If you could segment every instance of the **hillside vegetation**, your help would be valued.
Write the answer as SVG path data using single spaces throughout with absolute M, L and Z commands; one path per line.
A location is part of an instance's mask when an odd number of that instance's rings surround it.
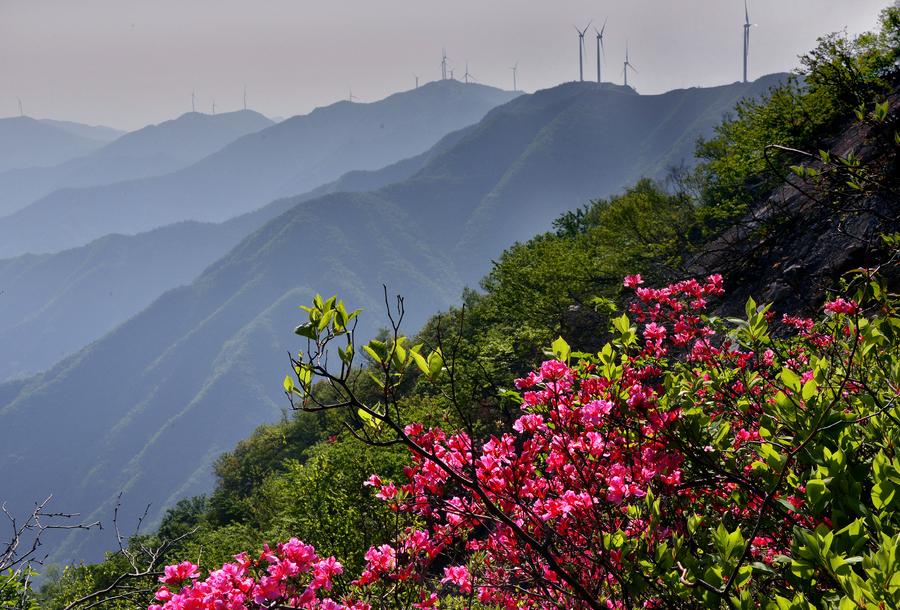
M 546 228 L 557 214 L 587 200 L 592 194 L 619 192 L 642 166 L 661 178 L 680 146 L 713 129 L 730 107 L 746 95 L 758 96 L 783 79 L 775 76 L 751 83 L 642 96 L 616 86 L 571 83 L 515 99 L 488 112 L 480 122 L 440 142 L 423 160 L 391 169 L 401 180 L 371 191 L 328 193 L 279 210 L 189 284 L 166 293 L 104 337 L 30 379 L 0 388 L 10 398 L 0 405 L 0 473 L 10 506 L 25 507 L 37 496 L 53 493 L 56 502 L 79 507 L 83 514 L 98 518 L 111 512 L 121 491 L 128 490 L 122 518 L 133 518 L 151 502 L 150 522 L 157 522 L 164 510 L 181 498 L 211 489 L 213 460 L 262 423 L 277 421 L 284 408 L 279 372 L 292 342 L 281 330 L 293 324 L 297 303 L 310 299 L 318 291 L 343 294 L 369 310 L 380 308 L 383 284 L 408 297 L 407 323 L 414 327 L 426 322 L 430 313 L 453 305 L 465 285 L 474 285 L 508 244 Z M 68 535 L 53 557 L 99 558 L 115 541 L 109 531 L 97 536 Z M 490 233 L 469 245 L 474 218 L 491 209 L 518 220 L 489 224 Z M 614 134 L 617 140 L 584 139 L 574 148 L 568 140 L 583 131 Z M 96 450 L 89 454 L 63 441 L 74 429 Z M 360 322 L 359 336 L 375 336 L 381 321 L 369 315 Z M 600 166 L 605 163 L 623 166 L 621 175 L 605 170 L 578 175 L 572 168 Z M 194 436 L 176 452 L 172 450 L 172 435 Z M 536 185 L 556 192 L 539 205 Z M 676 117 L 664 112 L 647 124 L 654 110 L 677 107 Z M 363 184 L 365 176 L 349 175 L 346 183 Z M 20 285 L 42 285 L 39 277 L 30 276 Z M 629 167 L 609 154 L 616 146 Z M 405 93 L 391 103 L 407 105 Z M 467 85 L 443 83 L 464 92 Z M 295 261 L 313 257 L 300 269 Z M 174 466 L 190 463 L 190 473 Z M 621 132 L 623 122 L 635 129 Z M 55 399 L 64 390 L 66 401 Z
M 212 362 L 201 345 L 181 352 L 159 333 L 136 333 L 148 318 L 137 318 L 92 350 L 105 352 L 106 385 L 85 395 L 108 406 L 128 399 L 150 375 L 133 373 L 117 354 L 135 345 L 157 358 L 146 370 L 166 377 L 183 375 L 190 360 L 205 359 L 217 381 L 196 389 L 195 407 L 160 427 L 142 404 L 116 430 L 153 428 L 159 465 L 199 476 L 190 449 L 207 440 L 213 419 L 246 417 L 263 393 L 233 400 L 239 388 L 264 383 L 269 368 L 288 373 L 282 386 L 296 412 L 260 429 L 216 460 L 217 487 L 211 495 L 177 502 L 154 533 L 135 536 L 102 563 L 59 570 L 33 599 L 47 609 L 79 602 L 125 609 L 155 603 L 167 610 L 247 603 L 253 607 L 402 608 L 888 608 L 900 605 L 900 457 L 898 272 L 900 11 L 885 10 L 882 31 L 852 40 L 828 36 L 806 59 L 803 76 L 741 106 L 698 149 L 703 162 L 662 182 L 643 179 L 580 208 L 547 202 L 554 229 L 503 250 L 477 290 L 466 290 L 461 303 L 427 319 L 415 337 L 402 338 L 401 324 L 417 324 L 417 309 L 436 311 L 456 272 L 442 254 L 464 244 L 495 244 L 518 234 L 480 232 L 532 205 L 523 194 L 541 178 L 529 161 L 537 153 L 532 136 L 516 147 L 481 149 L 511 159 L 500 180 L 472 158 L 479 129 L 406 182 L 370 193 L 330 196 L 296 208 L 264 226 L 188 288 L 171 293 L 153 306 L 184 345 L 243 326 Z M 2 414 L 25 437 L 21 414 L 35 395 L 52 396 L 85 380 L 81 374 L 27 383 Z M 456 163 L 475 174 L 473 215 L 453 219 L 442 195 Z M 510 139 L 519 138 L 522 97 L 484 120 Z M 465 237 L 428 236 L 409 211 L 410 201 L 441 207 L 430 220 Z M 858 246 L 823 262 L 808 242 L 821 237 Z M 297 330 L 280 365 L 255 347 Z M 326 255 L 287 247 L 315 231 L 333 244 Z M 785 311 L 746 298 L 741 284 L 770 288 Z M 409 301 L 373 298 L 384 273 Z M 253 316 L 249 292 L 271 294 L 266 316 Z M 69 434 L 92 434 L 76 412 L 64 420 Z M 64 415 L 27 411 L 41 429 Z M 388 330 L 368 340 L 386 304 Z M 801 275 L 816 275 L 816 285 L 790 280 L 785 264 Z M 284 320 L 275 303 L 307 306 Z M 86 352 L 64 363 L 74 371 L 95 356 Z M 94 596 L 133 571 L 127 587 Z M 553 104 L 565 87 L 533 102 Z M 701 269 L 710 276 L 699 281 L 685 278 Z M 339 293 L 344 302 L 312 295 Z M 292 283 L 299 269 L 307 286 Z

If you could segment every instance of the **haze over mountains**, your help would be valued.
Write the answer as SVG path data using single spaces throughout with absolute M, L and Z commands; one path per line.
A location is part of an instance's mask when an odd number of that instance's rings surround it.
M 172 120 L 149 126 L 121 136 L 93 153 L 50 167 L 31 167 L 9 170 L 0 174 L 0 216 L 9 214 L 58 189 L 108 184 L 125 180 L 165 174 L 187 166 L 218 150 L 241 136 L 258 131 L 274 123 L 256 111 L 244 110 L 216 115 L 209 115 L 192 112 Z M 103 128 L 85 128 L 77 131 L 92 133 Z M 62 129 L 74 129 L 67 123 L 62 123 Z
M 409 177 L 464 132 L 456 132 L 425 153 L 375 171 L 354 171 L 303 196 L 275 201 L 261 209 L 220 223 L 181 222 L 131 236 L 111 235 L 100 238 L 87 245 L 53 254 L 27 255 L 0 261 L 0 286 L 6 287 L 0 303 L 0 381 L 41 372 L 109 331 L 142 309 L 167 290 L 189 282 L 207 266 L 225 254 L 242 239 L 271 219 L 303 201 L 334 192 L 353 192 L 371 190 Z
M 88 125 L 81 123 L 69 121 L 50 119 L 37 119 L 39 122 L 53 126 L 74 135 L 102 142 L 111 142 L 127 132 L 103 125 Z
M 339 192 L 282 200 L 261 211 L 250 234 L 188 285 L 170 291 L 102 338 L 33 378 L 0 384 L 0 469 L 19 506 L 52 490 L 59 503 L 92 516 L 107 515 L 119 491 L 126 490 L 127 516 L 153 503 L 152 519 L 178 498 L 209 490 L 211 462 L 259 423 L 275 419 L 286 405 L 279 386 L 287 364 L 286 353 L 299 345 L 290 331 L 297 322 L 297 307 L 317 292 L 340 295 L 349 305 L 365 307 L 359 336 L 372 335 L 382 323 L 381 285 L 406 296 L 410 332 L 430 314 L 455 302 L 464 285 L 473 285 L 488 268 L 490 259 L 515 240 L 549 229 L 551 219 L 594 198 L 614 193 L 641 176 L 662 177 L 670 166 L 691 162 L 695 138 L 709 132 L 741 97 L 760 95 L 784 77 L 776 75 L 751 83 L 642 96 L 622 87 L 575 82 L 516 98 L 490 111 L 475 125 L 449 135 L 428 154 L 376 173 L 347 175 L 342 182 L 358 192 Z M 166 178 L 133 182 L 134 191 L 117 186 L 89 189 L 98 199 L 67 199 L 72 215 L 93 204 L 99 216 L 112 209 L 115 193 L 129 212 L 160 221 L 176 209 L 150 210 L 152 195 L 221 178 L 234 190 L 278 176 L 271 192 L 260 186 L 255 197 L 323 182 L 343 162 L 364 168 L 380 157 L 365 150 L 392 143 L 395 156 L 410 147 L 411 130 L 435 129 L 427 119 L 446 112 L 471 85 L 444 83 L 425 91 L 429 96 L 386 138 L 371 116 L 353 129 L 325 134 L 313 113 L 303 122 L 295 118 L 241 139 L 199 163 Z M 244 210 L 251 196 L 229 197 L 215 184 L 178 201 L 193 213 L 216 219 Z M 57 556 L 96 558 L 108 540 L 81 536 L 69 538 Z M 353 105 L 337 104 L 321 114 L 334 115 L 333 126 L 355 118 Z M 253 161 L 277 165 L 232 177 L 225 171 Z M 25 232 L 22 225 L 6 225 L 7 236 Z M 326 146 L 314 154 L 299 144 Z M 154 239 L 151 233 L 125 240 Z M 79 448 L 86 444 L 96 449 L 88 454 Z M 22 277 L 31 273 L 19 261 Z M 383 113 L 385 128 L 394 123 Z
M 464 85 L 456 81 L 440 81 L 369 104 L 341 102 L 284 121 L 256 133 L 249 134 L 187 168 L 166 175 L 94 187 L 57 191 L 0 220 L 0 258 L 27 253 L 53 252 L 83 244 L 109 233 L 136 233 L 181 220 L 221 221 L 264 205 L 276 198 L 305 192 L 354 169 L 376 169 L 389 162 L 421 153 L 446 133 L 479 120 L 487 110 L 517 95 L 481 85 Z
M 26 255 L 0 262 L 0 284 L 5 292 L 0 302 L 0 380 L 39 372 L 100 336 L 141 309 L 165 291 L 192 279 L 197 273 L 236 244 L 239 239 L 284 210 L 282 201 L 216 225 L 205 223 L 181 223 L 135 236 L 114 235 L 52 255 Z M 368 190 L 408 176 L 441 147 L 430 148 L 443 133 L 437 133 L 440 124 L 447 131 L 474 123 L 495 105 L 518 95 L 482 86 L 447 82 L 431 84 L 373 105 L 337 104 L 339 112 L 330 119 L 326 108 L 313 113 L 312 127 L 319 132 L 309 139 L 309 127 L 272 137 L 281 138 L 280 147 L 301 149 L 357 145 L 352 154 L 392 165 L 377 171 L 354 170 L 341 179 L 322 186 L 309 179 L 317 188 L 307 196 L 338 190 Z M 205 126 L 231 124 L 239 119 L 241 124 L 269 122 L 258 114 L 246 112 L 212 116 L 190 114 L 162 125 L 128 134 L 84 161 L 100 170 L 127 156 L 128 151 L 146 151 L 159 141 L 158 151 L 177 148 L 179 139 L 198 134 L 187 128 L 199 121 Z M 346 125 L 347 109 L 354 121 L 368 121 L 408 115 L 409 133 L 397 129 L 369 139 L 355 138 Z M 408 151 L 427 152 L 393 164 Z M 321 155 L 314 149 L 304 155 L 318 162 Z M 207 129 L 199 132 L 211 140 Z M 42 222 L 52 224 L 52 215 Z M 103 155 L 112 160 L 104 164 Z M 270 138 L 263 134 L 263 144 Z M 435 97 L 435 91 L 446 93 Z M 338 160 L 338 166 L 349 162 Z
M 54 165 L 89 153 L 102 147 L 108 140 L 99 138 L 88 129 L 82 133 L 75 133 L 82 130 L 72 128 L 71 124 L 64 126 L 52 122 L 24 117 L 0 118 L 0 172 L 16 168 Z

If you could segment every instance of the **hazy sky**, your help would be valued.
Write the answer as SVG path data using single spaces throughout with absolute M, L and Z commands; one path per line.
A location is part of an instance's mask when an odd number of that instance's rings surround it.
M 168 119 L 190 110 L 191 90 L 196 90 L 199 110 L 209 113 L 214 98 L 219 112 L 241 108 L 244 83 L 248 90 L 249 106 L 270 116 L 292 116 L 347 97 L 349 88 L 363 102 L 414 86 L 414 73 L 424 81 L 439 78 L 441 47 L 446 47 L 457 78 L 462 78 L 468 58 L 470 73 L 482 83 L 512 88 L 511 66 L 519 60 L 519 87 L 529 91 L 578 78 L 577 36 L 572 25 L 607 19 L 605 79 L 621 82 L 626 38 L 630 46 L 630 59 L 639 72 L 628 78 L 641 93 L 656 93 L 674 88 L 731 82 L 741 77 L 742 0 L 309 0 L 0 0 L 0 117 L 18 114 L 17 96 L 22 99 L 26 114 L 132 128 Z M 845 28 L 854 33 L 872 28 L 887 0 L 752 0 L 751 77 L 796 67 L 797 55 L 810 49 L 820 34 Z M 588 45 L 586 75 L 597 75 L 593 38 Z

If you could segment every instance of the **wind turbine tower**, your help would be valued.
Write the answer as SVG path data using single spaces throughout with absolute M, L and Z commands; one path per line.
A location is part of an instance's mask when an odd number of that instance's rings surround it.
M 465 68 L 464 81 L 467 85 L 469 82 L 469 77 L 470 79 L 471 77 L 474 82 L 476 80 L 474 76 L 469 71 L 468 61 L 466 61 Z
M 196 107 L 195 100 L 196 102 L 195 92 L 196 91 L 192 90 L 191 102 L 192 106 L 192 113 L 197 111 L 195 105 Z
M 584 49 L 584 37 L 587 30 L 590 27 L 591 23 L 591 21 L 583 30 L 578 28 L 577 26 L 573 26 L 578 33 L 579 37 L 579 78 L 580 82 L 583 82 L 583 67 L 584 59 L 583 61 Z
M 445 48 L 442 51 L 441 72 L 442 70 L 442 80 L 447 80 L 448 74 L 448 59 Z
M 603 37 L 605 29 L 606 23 L 606 19 L 603 25 L 598 32 L 595 27 L 597 50 L 597 80 L 598 84 L 602 82 L 601 75 L 601 52 L 603 49 Z
M 216 104 L 214 98 L 212 101 L 212 115 L 214 116 L 216 113 Z
M 418 89 L 419 85 L 419 76 L 414 74 L 415 84 L 415 88 Z
M 743 81 L 744 83 L 748 82 L 748 65 L 750 36 L 750 29 L 756 25 L 750 22 L 747 0 L 744 1 L 745 11 L 745 22 L 743 26 Z
M 22 102 L 21 98 L 17 98 L 20 117 L 24 117 L 23 105 Z
M 627 77 L 629 68 L 636 73 L 638 72 L 636 68 L 629 62 L 628 44 L 626 40 L 626 51 L 624 65 L 623 69 L 624 77 L 624 84 L 627 88 L 628 84 L 628 80 Z
M 247 108 L 247 89 L 246 85 L 244 85 L 243 94 L 243 108 L 246 112 Z
M 517 70 L 518 62 L 517 60 L 514 66 L 510 68 L 512 72 L 513 76 L 513 92 L 517 92 L 518 91 L 517 86 Z

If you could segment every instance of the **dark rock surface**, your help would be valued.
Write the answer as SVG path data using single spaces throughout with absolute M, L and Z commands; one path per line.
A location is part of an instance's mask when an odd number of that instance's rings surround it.
M 725 276 L 728 295 L 717 313 L 728 315 L 740 314 L 748 297 L 752 295 L 757 302 L 771 302 L 778 312 L 809 313 L 820 305 L 829 291 L 838 287 L 841 276 L 854 269 L 880 266 L 880 272 L 895 289 L 900 281 L 900 269 L 896 260 L 888 260 L 880 235 L 900 232 L 900 171 L 894 135 L 900 122 L 900 92 L 889 97 L 889 118 L 880 124 L 856 123 L 848 126 L 830 144 L 831 163 L 826 164 L 816 155 L 815 159 L 796 152 L 797 162 L 822 173 L 816 177 L 786 176 L 786 182 L 738 223 L 702 249 L 688 264 L 689 274 L 694 275 L 718 272 Z M 836 159 L 856 156 L 866 177 L 860 190 L 846 185 L 850 177 Z

